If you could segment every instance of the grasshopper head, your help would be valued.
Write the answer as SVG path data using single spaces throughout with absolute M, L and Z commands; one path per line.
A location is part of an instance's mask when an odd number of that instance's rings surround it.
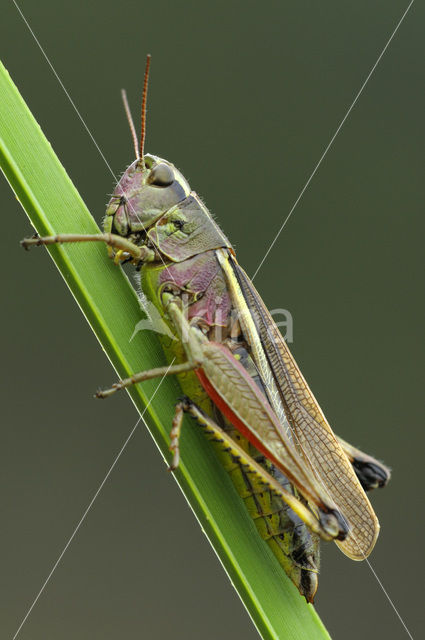
M 190 192 L 190 187 L 181 173 L 169 162 L 153 155 L 145 154 L 142 162 L 138 159 L 130 165 L 121 178 L 117 185 L 107 206 L 104 227 L 105 232 L 111 232 L 125 237 L 141 235 L 155 223 L 164 213 L 184 199 Z
M 146 131 L 146 103 L 150 62 L 151 56 L 147 55 L 142 100 L 142 114 L 140 145 L 138 141 L 125 90 L 122 90 L 122 97 L 134 144 L 136 159 L 127 169 L 116 186 L 107 207 L 104 222 L 104 230 L 130 239 L 134 243 L 142 245 L 146 238 L 146 232 L 162 215 L 189 195 L 191 189 L 184 177 L 171 163 L 158 157 L 144 153 L 144 146 Z

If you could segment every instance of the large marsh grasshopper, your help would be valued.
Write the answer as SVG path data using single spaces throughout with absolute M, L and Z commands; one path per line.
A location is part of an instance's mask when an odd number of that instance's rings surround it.
M 136 159 L 128 168 L 117 185 L 107 207 L 103 233 L 87 236 L 76 234 L 26 239 L 22 243 L 25 247 L 67 242 L 101 241 L 107 244 L 110 255 L 117 264 L 130 262 L 136 266 L 144 296 L 158 311 L 168 330 L 159 336 L 171 366 L 136 373 L 96 395 L 103 398 L 131 385 L 165 375 L 177 375 L 185 395 L 177 403 L 171 432 L 172 470 L 179 464 L 179 438 L 184 412 L 189 413 L 201 425 L 214 443 L 223 464 L 228 471 L 258 529 L 301 594 L 311 603 L 317 590 L 319 562 L 319 539 L 334 540 L 343 552 L 354 560 L 362 560 L 369 555 L 377 539 L 380 526 L 364 491 L 387 484 L 389 472 L 385 466 L 335 436 L 288 349 L 285 342 L 251 281 L 238 263 L 231 245 L 180 172 L 168 161 L 144 152 L 147 83 L 150 58 L 148 56 L 142 106 L 142 133 L 139 147 L 127 104 L 124 100 L 135 144 Z

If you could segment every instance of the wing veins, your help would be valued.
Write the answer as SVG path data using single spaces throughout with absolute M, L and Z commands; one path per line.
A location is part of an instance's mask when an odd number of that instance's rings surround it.
M 368 555 L 374 546 L 379 530 L 379 523 L 346 455 L 339 444 L 323 413 L 264 303 L 243 269 L 234 260 L 230 259 L 235 274 L 246 302 L 253 315 L 263 349 L 270 366 L 289 423 L 295 435 L 294 440 L 308 465 L 313 471 L 314 475 L 325 488 L 351 526 L 351 532 L 344 542 L 337 542 L 342 551 L 354 559 L 362 559 Z

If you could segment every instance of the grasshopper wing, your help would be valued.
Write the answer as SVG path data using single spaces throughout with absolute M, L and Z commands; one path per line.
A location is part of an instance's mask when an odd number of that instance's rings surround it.
M 247 275 L 232 256 L 224 251 L 219 251 L 218 258 L 224 270 L 234 304 L 240 313 L 240 320 L 245 337 L 251 347 L 254 360 L 266 387 L 271 390 L 269 397 L 274 410 L 279 413 L 279 404 L 283 409 L 291 434 L 293 443 L 320 485 L 334 502 L 349 525 L 350 530 L 345 540 L 336 542 L 342 551 L 353 560 L 362 560 L 367 557 L 373 548 L 379 532 L 379 523 L 371 505 L 357 478 L 347 457 L 330 427 L 323 413 L 264 303 Z

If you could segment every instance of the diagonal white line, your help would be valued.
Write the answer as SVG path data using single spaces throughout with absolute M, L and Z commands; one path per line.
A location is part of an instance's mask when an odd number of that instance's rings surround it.
M 56 569 L 81 526 L 119 459 L 142 419 L 146 427 L 147 426 L 143 416 L 150 405 L 162 382 L 166 374 L 164 374 L 144 410 L 128 436 L 90 502 L 73 532 L 33 601 L 14 635 L 12 640 L 16 639 L 22 628 L 47 585 Z M 118 180 L 107 160 L 68 92 L 36 36 L 17 3 L 16 0 L 12 0 L 15 6 L 52 71 L 71 104 L 77 115 L 112 175 L 117 182 Z M 138 219 L 139 217 L 136 211 L 131 207 Z M 142 225 L 142 221 L 139 219 Z
M 18 11 L 45 59 L 64 92 L 72 106 L 83 126 L 87 132 L 114 179 L 117 184 L 118 178 L 115 174 L 93 135 L 67 90 L 46 53 L 17 3 L 16 0 L 12 0 L 15 6 Z M 134 208 L 130 201 L 127 201 L 127 205 L 131 211 L 136 217 L 142 226 L 143 230 L 147 231 L 138 213 Z M 159 254 L 160 259 L 164 267 L 166 266 L 161 254 Z M 169 274 L 174 282 L 175 280 L 173 274 L 170 271 Z
M 12 0 L 16 8 L 21 16 L 37 45 L 60 85 L 80 120 L 84 128 L 87 132 L 109 170 L 116 181 L 118 180 L 111 167 L 99 146 L 84 120 L 62 81 L 40 43 L 20 8 L 15 0 Z
M 367 564 L 373 575 L 381 588 L 381 589 L 389 602 L 395 613 L 399 619 L 407 634 L 411 640 L 415 640 L 414 639 L 399 612 L 393 602 L 391 598 L 384 587 L 381 581 L 369 560 L 365 558 Z
M 359 90 L 350 106 L 304 186 L 252 277 L 254 279 L 265 261 L 285 226 L 328 152 L 367 84 L 415 0 L 411 0 L 384 47 L 382 51 Z M 46 579 L 13 637 L 15 640 L 54 572 L 79 529 L 129 441 L 143 417 L 164 378 L 166 373 L 159 383 L 147 405 L 126 440 L 84 513 Z M 18 5 L 16 0 L 12 0 L 51 69 L 101 156 L 116 181 L 117 179 L 108 162 L 65 87 Z M 369 561 L 365 559 L 368 565 L 381 588 L 410 638 L 413 638 L 397 609 Z
M 258 266 L 251 279 L 254 280 L 280 235 L 282 231 L 302 197 L 333 143 L 351 112 L 354 107 L 372 75 L 406 16 L 412 5 L 415 0 L 411 0 L 407 8 L 400 19 L 376 61 L 359 90 L 350 106 L 320 158 L 285 219 Z
M 375 70 L 414 2 L 414 0 L 411 0 L 389 38 L 354 99 L 320 158 L 284 221 L 252 277 L 252 281 L 255 278 L 273 247 L 282 231 L 317 171 L 341 129 L 351 112 Z M 365 556 L 364 558 L 369 568 L 381 589 L 410 639 L 414 639 L 393 601 L 376 572 L 371 563 Z M 303 448 L 295 432 L 292 432 L 302 449 Z M 324 483 L 320 481 L 322 488 L 328 493 Z
M 332 505 L 333 502 L 333 498 L 321 477 L 320 471 L 312 462 L 307 451 L 305 449 L 295 429 L 288 423 L 288 426 L 293 440 L 297 442 L 298 446 L 303 453 L 306 460 L 310 461 L 311 468 L 316 472 L 316 479 Z M 363 557 L 377 582 L 388 601 L 401 623 L 410 639 L 414 640 L 407 626 L 398 610 L 371 563 L 362 551 Z M 340 511 L 340 515 L 349 531 L 350 528 L 349 523 Z M 261 379 L 262 377 L 262 373 L 254 361 L 254 365 Z M 266 385 L 267 389 L 273 396 L 273 390 L 268 383 Z M 362 550 L 353 533 L 351 534 L 359 549 Z
M 299 437 L 297 431 L 288 422 L 288 427 L 291 433 L 293 440 L 297 442 L 299 449 L 303 452 L 305 459 L 310 461 L 311 468 L 316 472 L 315 478 L 318 483 L 327 497 L 331 504 L 334 502 L 331 494 L 321 477 L 320 470 L 313 463 L 308 453 L 305 449 L 302 442 Z M 353 533 L 351 534 L 369 568 L 381 589 L 405 630 L 408 636 L 413 640 L 413 637 L 402 617 L 371 563 L 361 550 L 361 547 Z M 341 512 L 339 512 L 341 517 L 349 531 L 350 528 L 349 523 Z M 261 372 L 256 363 L 254 361 L 254 365 L 260 378 L 263 379 L 264 377 Z M 271 396 L 273 396 L 274 391 L 269 384 L 265 385 Z
M 46 587 L 56 569 L 80 528 L 89 512 L 102 489 L 112 472 L 118 461 L 128 444 L 141 421 L 147 426 L 144 416 L 151 403 L 163 381 L 167 373 L 165 373 L 158 384 L 142 413 L 133 427 L 111 465 L 106 474 L 92 498 L 83 514 L 59 556 L 54 564 L 20 624 L 13 637 L 12 640 L 16 639 L 22 628 Z M 173 365 L 173 360 L 166 371 Z

